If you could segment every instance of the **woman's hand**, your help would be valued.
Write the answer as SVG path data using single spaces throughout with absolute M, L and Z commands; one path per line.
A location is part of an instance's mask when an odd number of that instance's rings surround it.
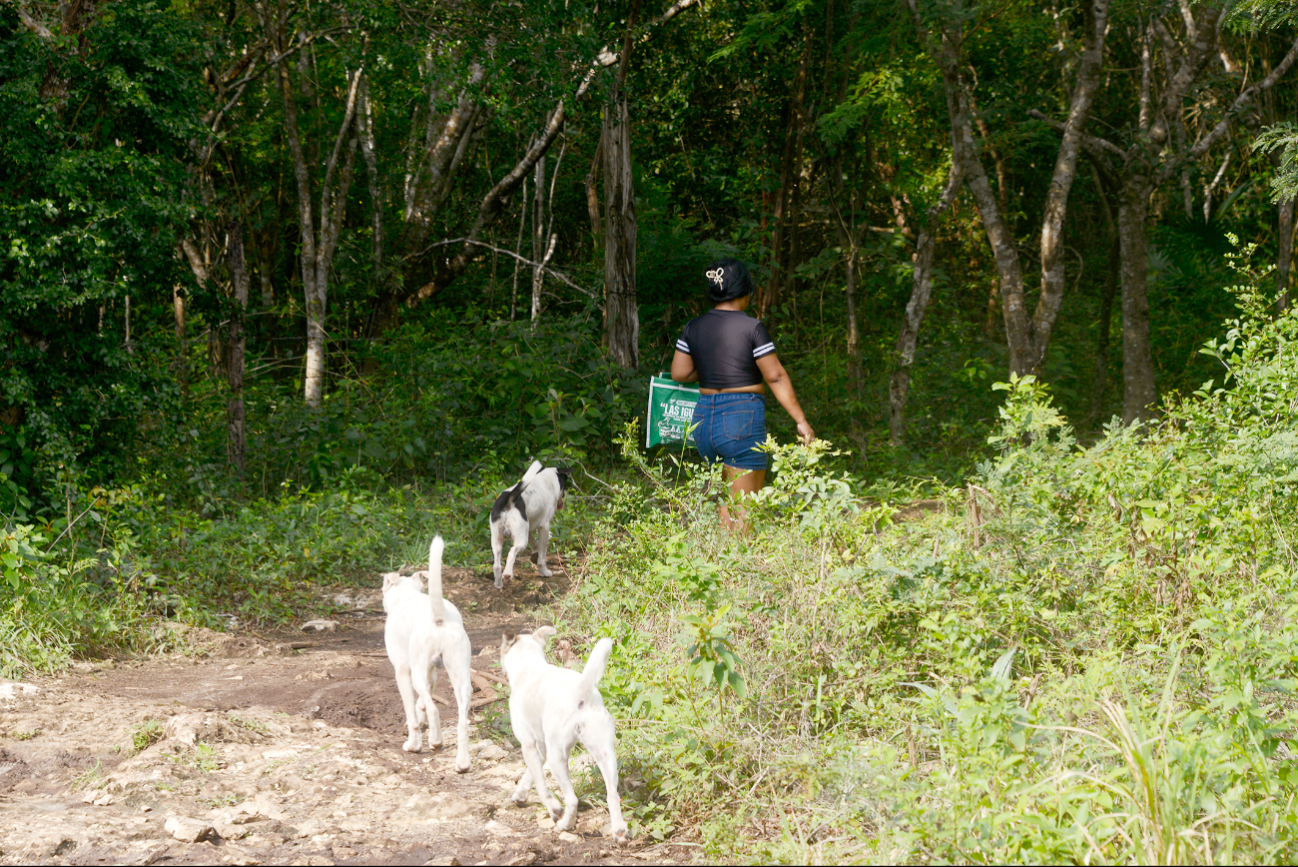
M 809 445 L 816 437 L 814 432 L 809 423 L 805 419 L 797 425 L 797 429 L 804 445 Z

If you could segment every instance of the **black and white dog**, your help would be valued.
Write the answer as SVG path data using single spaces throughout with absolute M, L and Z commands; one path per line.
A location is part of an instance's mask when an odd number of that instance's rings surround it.
M 534 461 L 520 482 L 497 497 L 490 514 L 491 541 L 493 554 L 493 569 L 496 589 L 502 589 L 504 579 L 513 577 L 515 560 L 518 552 L 528 545 L 532 530 L 537 532 L 536 554 L 537 573 L 544 578 L 553 575 L 547 566 L 546 557 L 550 528 L 555 512 L 563 507 L 564 496 L 570 482 L 570 471 L 564 468 L 542 468 L 541 462 Z M 502 569 L 501 558 L 503 539 L 507 533 L 514 542 Z

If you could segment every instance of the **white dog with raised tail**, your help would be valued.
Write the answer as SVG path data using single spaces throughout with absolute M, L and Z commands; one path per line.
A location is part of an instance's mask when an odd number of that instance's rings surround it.
M 441 663 L 453 687 L 458 713 L 456 771 L 462 774 L 470 769 L 468 717 L 472 688 L 470 676 L 471 645 L 458 610 L 442 597 L 441 573 L 444 544 L 439 534 L 432 541 L 429 552 L 428 595 L 422 592 L 421 572 L 411 576 L 390 573 L 384 574 L 383 603 L 386 614 L 385 641 L 388 656 L 393 665 L 406 716 L 408 738 L 402 748 L 410 752 L 421 752 L 422 724 L 428 721 L 430 746 L 440 747 L 443 742 L 439 713 L 431 695 L 437 679 L 435 664 Z
M 544 641 L 556 631 L 547 625 L 525 635 L 506 634 L 501 642 L 502 663 L 511 687 L 509 706 L 512 729 L 521 746 L 527 767 L 512 796 L 514 803 L 526 804 L 532 785 L 556 822 L 555 831 L 565 831 L 573 828 L 578 800 L 570 780 L 569 757 L 573 745 L 580 740 L 594 759 L 605 782 L 613 838 L 620 845 L 629 841 L 629 832 L 620 808 L 614 724 L 597 687 L 611 654 L 612 642 L 608 637 L 599 640 L 581 673 L 549 664 L 545 658 Z M 547 759 L 565 800 L 560 806 L 546 785 L 543 767 Z

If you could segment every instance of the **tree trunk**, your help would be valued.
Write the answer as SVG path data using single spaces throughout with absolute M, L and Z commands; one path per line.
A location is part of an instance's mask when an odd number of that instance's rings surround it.
M 1294 238 L 1295 199 L 1282 200 L 1278 205 L 1278 250 L 1276 271 L 1277 279 L 1277 309 L 1283 313 L 1288 307 L 1290 302 L 1289 292 Z
M 589 172 L 584 181 L 588 214 L 591 226 L 591 232 L 594 243 L 594 248 L 597 253 L 603 243 L 603 220 L 601 216 L 597 185 L 598 175 L 602 167 L 603 153 L 603 138 L 601 129 L 601 135 L 598 141 Z
M 1277 304 L 1280 311 L 1286 310 L 1289 305 L 1289 292 L 1294 236 L 1295 199 L 1283 200 L 1278 206 L 1279 226 L 1278 236 L 1279 246 L 1277 260 Z
M 1108 386 L 1108 372 L 1111 337 L 1112 310 L 1118 287 L 1121 283 L 1121 250 L 1119 234 L 1111 229 L 1110 252 L 1104 290 L 1102 297 L 1099 315 L 1094 378 L 1092 391 L 1091 408 L 1088 414 L 1088 424 L 1093 426 L 1100 422 L 1104 404 L 1104 399 Z
M 803 49 L 789 98 L 788 117 L 781 167 L 780 185 L 777 191 L 773 211 L 775 225 L 772 240 L 773 272 L 758 301 L 759 318 L 766 319 L 782 298 L 790 281 L 793 268 L 793 242 L 797 221 L 798 189 L 801 177 L 803 126 L 807 82 L 812 46 L 810 26 L 805 29 Z
M 1148 273 L 1146 222 L 1150 189 L 1146 173 L 1134 173 L 1125 178 L 1119 209 L 1119 231 L 1121 251 L 1123 334 L 1123 420 L 1126 424 L 1152 418 L 1156 399 L 1155 380 L 1149 336 L 1149 313 L 1147 277 Z
M 243 228 L 241 222 L 234 222 L 230 229 L 229 251 L 234 307 L 230 314 L 227 357 L 227 378 L 229 389 L 227 408 L 228 430 L 228 459 L 241 481 L 246 471 L 245 409 L 243 397 L 245 362 L 245 342 L 243 322 L 249 296 L 249 278 L 246 268 L 243 239 Z
M 915 356 L 919 329 L 931 298 L 932 280 L 932 267 L 936 246 L 937 221 L 954 200 L 963 178 L 961 167 L 953 160 L 949 170 L 947 182 L 940 199 L 928 210 L 926 222 L 921 228 L 916 244 L 911 297 L 907 305 L 896 347 L 896 359 L 889 383 L 889 437 L 891 447 L 901 447 L 905 440 L 905 417 L 910 377 L 910 369 Z
M 638 368 L 638 309 L 636 297 L 636 245 L 637 225 L 630 150 L 629 119 L 625 93 L 619 92 L 616 101 L 606 108 L 603 130 L 605 165 L 605 317 L 610 358 L 623 369 Z
M 300 257 L 306 317 L 306 354 L 304 370 L 304 400 L 308 407 L 318 408 L 322 402 L 325 376 L 326 320 L 329 271 L 345 212 L 345 203 L 354 164 L 357 141 L 351 134 L 356 112 L 357 96 L 363 73 L 360 69 L 349 75 L 346 109 L 320 188 L 320 211 L 318 240 L 313 209 L 309 169 L 298 128 L 296 104 L 288 64 L 279 63 L 281 89 L 285 108 L 285 130 L 295 174 L 299 211 L 301 250 Z M 336 187 L 334 180 L 339 158 L 346 143 L 346 153 Z
M 547 243 L 545 221 L 545 193 L 546 157 L 542 156 L 537 162 L 533 170 L 534 193 L 532 207 L 532 257 L 533 261 L 531 287 L 530 319 L 534 322 L 539 318 L 541 297 L 544 281 L 542 260 L 545 254 L 545 248 Z
M 1065 123 L 1047 196 L 1040 241 L 1042 275 L 1041 292 L 1033 319 L 1028 370 L 1039 374 L 1063 300 L 1065 276 L 1062 235 L 1069 195 L 1076 173 L 1076 164 L 1082 148 L 1083 130 L 1101 81 L 1104 41 L 1107 24 L 1108 0 L 1092 0 L 1083 4 L 1087 29 L 1086 44 L 1079 65 L 1068 118 Z
M 180 285 L 175 285 L 173 289 L 173 310 L 175 322 L 175 332 L 177 344 L 177 353 L 175 366 L 177 379 L 182 398 L 187 400 L 189 396 L 189 376 L 188 351 L 185 304 Z

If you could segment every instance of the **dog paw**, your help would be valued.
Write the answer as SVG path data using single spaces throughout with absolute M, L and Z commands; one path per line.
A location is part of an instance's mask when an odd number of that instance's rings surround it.
M 550 817 L 557 823 L 562 819 L 563 813 L 563 809 L 558 806 L 548 808 Z M 562 828 L 556 823 L 556 830 L 567 830 Z
M 457 760 L 456 769 L 457 774 L 463 774 L 467 773 L 470 769 L 470 764 L 468 760 L 465 760 L 461 765 Z
M 422 749 L 420 741 L 412 738 L 406 741 L 403 745 L 403 750 L 407 752 L 420 753 Z
M 547 568 L 537 568 L 537 574 L 542 577 L 548 578 L 553 576 L 553 572 Z
M 623 846 L 629 844 L 630 840 L 629 830 L 625 827 L 624 827 L 614 830 L 613 835 L 614 842 L 616 845 Z

